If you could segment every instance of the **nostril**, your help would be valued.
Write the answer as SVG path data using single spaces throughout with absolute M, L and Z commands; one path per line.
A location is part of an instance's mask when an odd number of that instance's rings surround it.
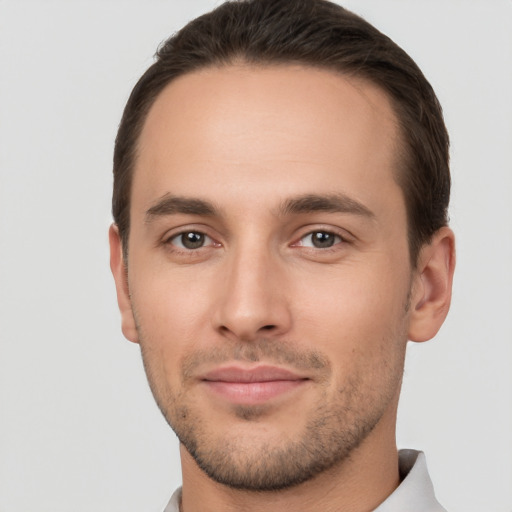
M 271 330 L 276 328 L 276 326 L 274 325 L 266 325 L 261 328 L 263 330 Z

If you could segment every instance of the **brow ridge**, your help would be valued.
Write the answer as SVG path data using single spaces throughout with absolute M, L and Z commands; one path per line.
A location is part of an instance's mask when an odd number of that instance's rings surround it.
M 170 194 L 165 194 L 152 205 L 146 212 L 146 222 L 151 222 L 154 218 L 176 214 L 184 214 L 206 216 L 213 216 L 217 214 L 217 210 L 214 205 L 210 202 L 202 199 L 177 196 Z
M 324 195 L 316 194 L 308 194 L 285 200 L 280 207 L 279 212 L 284 215 L 291 214 L 299 214 L 317 212 L 346 213 L 371 218 L 376 216 L 370 209 L 360 202 L 344 194 L 337 193 Z
M 339 194 L 307 194 L 287 199 L 279 207 L 278 214 L 282 216 L 318 212 L 345 213 L 357 215 L 369 218 L 374 218 L 375 214 L 363 204 L 347 195 Z M 209 201 L 201 199 L 165 194 L 152 205 L 146 212 L 146 222 L 150 222 L 155 218 L 176 214 L 185 214 L 212 217 L 219 214 L 218 209 Z

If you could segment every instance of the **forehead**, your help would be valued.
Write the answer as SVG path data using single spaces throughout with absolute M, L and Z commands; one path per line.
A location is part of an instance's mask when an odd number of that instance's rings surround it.
M 362 200 L 384 193 L 383 186 L 396 186 L 393 177 L 398 132 L 396 118 L 387 95 L 377 87 L 366 81 L 311 67 L 285 65 L 279 66 L 232 65 L 205 69 L 182 76 L 170 83 L 158 97 L 149 112 L 140 136 L 132 193 L 145 204 L 166 192 L 188 195 L 216 194 L 220 202 L 227 191 L 250 187 L 254 195 L 269 196 L 269 185 L 278 191 L 288 190 L 292 193 L 325 192 L 337 191 L 351 194 Z

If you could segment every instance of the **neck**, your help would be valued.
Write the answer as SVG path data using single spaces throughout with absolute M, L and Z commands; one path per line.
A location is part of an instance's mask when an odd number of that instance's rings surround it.
M 380 424 L 374 430 L 347 458 L 328 470 L 301 484 L 287 489 L 267 492 L 249 491 L 233 489 L 212 480 L 200 469 L 185 448 L 181 446 L 183 481 L 181 512 L 229 512 L 233 511 L 262 512 L 305 512 L 313 510 L 355 512 L 365 512 L 373 510 L 391 494 L 399 484 L 398 456 L 395 441 L 394 422 L 392 427 Z

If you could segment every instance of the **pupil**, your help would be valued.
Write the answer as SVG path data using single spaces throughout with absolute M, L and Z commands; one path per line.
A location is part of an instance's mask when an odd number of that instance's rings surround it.
M 312 241 L 314 246 L 318 248 L 324 248 L 331 247 L 334 242 L 334 237 L 332 234 L 324 232 L 315 232 L 312 236 Z
M 182 234 L 182 242 L 183 246 L 189 249 L 196 249 L 202 247 L 204 243 L 204 235 L 200 233 L 192 232 Z

